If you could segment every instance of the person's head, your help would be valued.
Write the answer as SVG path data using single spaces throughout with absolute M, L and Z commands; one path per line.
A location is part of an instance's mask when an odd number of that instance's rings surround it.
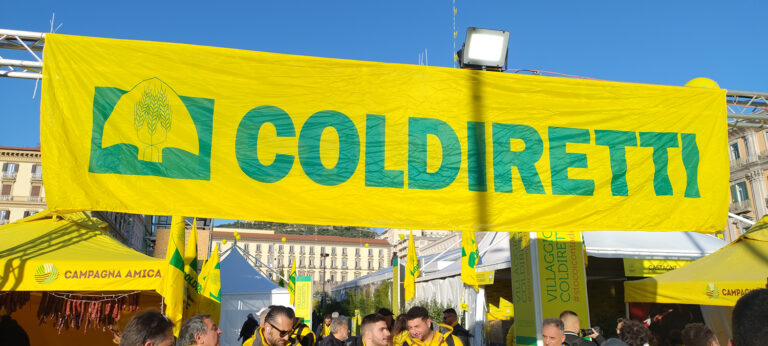
M 365 345 L 368 346 L 385 346 L 389 345 L 390 332 L 384 315 L 376 313 L 365 316 L 362 320 L 360 327 L 361 334 Z
M 381 308 L 376 312 L 379 314 L 383 316 L 384 316 L 386 322 L 388 327 L 391 330 L 393 328 L 394 320 L 394 316 L 393 312 L 389 309 L 385 308 Z
M 621 327 L 622 327 L 624 322 L 624 318 L 618 318 L 617 321 L 616 334 L 618 335 L 622 334 L 620 332 Z
M 443 323 L 451 326 L 458 322 L 458 318 L 457 313 L 455 309 L 451 308 L 449 308 L 443 311 Z
M 579 334 L 580 329 L 580 321 L 578 315 L 574 312 L 569 310 L 565 310 L 559 316 L 562 321 L 564 325 L 564 330 L 570 332 Z
M 219 337 L 222 332 L 217 326 L 215 322 L 206 314 L 199 314 L 189 319 L 182 324 L 179 334 L 179 338 L 177 341 L 177 345 L 181 346 L 194 345 L 219 345 Z M 253 318 L 251 314 L 250 318 Z
M 705 325 L 701 323 L 690 323 L 682 330 L 681 335 L 683 344 L 687 346 L 719 346 L 719 343 L 714 333 Z
M 737 346 L 749 346 L 762 344 L 768 337 L 768 289 L 756 289 L 741 297 L 737 302 L 734 308 L 732 316 L 732 337 L 731 344 Z
M 326 325 L 330 325 L 332 320 L 332 318 L 331 314 L 326 314 L 324 317 L 324 324 Z
M 253 316 L 254 315 L 249 313 L 247 317 L 248 320 L 255 320 L 255 317 Z
M 263 325 L 264 330 L 263 331 L 265 339 L 268 344 L 263 346 L 285 346 L 289 341 L 292 332 L 293 322 L 295 315 L 292 309 L 284 306 L 271 306 L 268 313 L 266 314 Z
M 622 327 L 621 326 L 620 330 L 619 338 L 630 346 L 642 346 L 645 344 L 650 342 L 651 338 L 651 333 L 646 326 L 642 323 L 638 321 L 632 320 L 624 320 Z
M 347 339 L 349 332 L 348 320 L 344 315 L 340 315 L 333 319 L 330 326 L 330 330 L 334 337 L 339 340 L 343 341 Z
M 402 314 L 398 315 L 393 324 L 392 332 L 391 333 L 392 335 L 396 335 L 403 331 L 407 330 L 407 314 Z
M 262 309 L 258 314 L 259 316 L 259 322 L 263 325 L 266 319 L 266 316 L 269 312 L 271 308 L 275 306 L 276 305 L 271 305 L 267 307 Z
M 418 306 L 410 308 L 407 314 L 406 321 L 407 327 L 411 337 L 423 341 L 428 340 L 432 333 L 431 326 L 432 322 L 428 312 L 425 308 Z
M 543 321 L 542 326 L 542 338 L 544 346 L 561 346 L 565 340 L 564 327 L 562 320 L 555 318 L 548 318 Z
M 120 346 L 171 346 L 174 344 L 173 323 L 164 315 L 157 310 L 152 309 L 139 313 L 133 317 L 126 326 L 121 335 Z

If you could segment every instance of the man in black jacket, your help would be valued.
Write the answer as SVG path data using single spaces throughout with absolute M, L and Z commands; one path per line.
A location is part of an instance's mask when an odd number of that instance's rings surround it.
M 237 340 L 239 341 L 242 339 L 243 341 L 247 340 L 253 336 L 254 332 L 259 326 L 258 322 L 252 314 L 248 314 L 247 319 L 241 327 L 240 334 Z
M 345 346 L 345 342 L 349 336 L 349 332 L 348 319 L 344 316 L 340 316 L 332 320 L 330 327 L 330 335 L 326 337 L 321 341 L 320 346 Z
M 580 321 L 578 315 L 572 311 L 566 310 L 559 315 L 564 325 L 564 333 L 566 337 L 565 344 L 572 346 L 596 346 L 602 343 L 605 339 L 593 328 L 591 329 L 592 333 L 589 335 L 585 335 L 596 341 L 587 340 L 579 336 L 580 330 Z
M 454 336 L 458 337 L 465 346 L 469 345 L 469 338 L 471 335 L 462 325 L 458 323 L 458 318 L 457 313 L 454 308 L 450 308 L 443 311 L 443 323 L 452 327 Z

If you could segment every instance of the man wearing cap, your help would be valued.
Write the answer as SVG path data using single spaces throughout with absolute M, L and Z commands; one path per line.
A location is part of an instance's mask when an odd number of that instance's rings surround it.
M 393 312 L 389 309 L 385 308 L 381 308 L 376 312 L 381 315 L 385 318 L 386 325 L 387 324 L 388 331 L 392 331 L 392 330 L 394 323 L 394 316 Z

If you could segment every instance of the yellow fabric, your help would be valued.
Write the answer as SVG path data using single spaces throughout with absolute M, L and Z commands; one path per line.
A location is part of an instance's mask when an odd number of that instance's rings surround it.
M 412 231 L 410 231 L 410 235 L 408 243 L 408 249 L 406 267 L 404 282 L 404 298 L 406 302 L 412 300 L 415 295 L 415 279 L 420 275 L 420 270 L 417 255 L 415 249 L 414 241 Z
M 200 275 L 200 279 L 199 283 L 202 287 L 199 299 L 198 309 L 199 313 L 210 314 L 214 321 L 219 322 L 221 303 L 221 291 L 220 268 L 218 247 L 216 243 L 210 257 L 206 262 Z
M 256 331 L 252 337 L 248 339 L 243 342 L 242 346 L 254 346 L 255 341 L 258 336 L 261 342 L 261 346 L 266 346 L 268 345 L 263 334 L 264 326 L 260 326 Z
M 293 305 L 295 304 L 295 298 L 296 276 L 296 258 L 294 257 L 290 271 L 288 279 L 288 288 L 290 295 L 290 304 Z
M 401 346 L 405 343 L 406 343 L 409 338 L 409 332 L 406 330 L 394 335 L 393 340 L 393 345 L 396 346 Z
M 558 316 L 562 311 L 569 310 L 574 312 L 581 317 L 582 328 L 589 328 L 589 312 L 587 294 L 587 285 L 582 238 L 581 232 L 543 232 L 537 234 L 536 239 L 538 263 L 539 289 L 541 300 L 541 306 L 542 316 Z M 505 313 L 499 311 L 499 316 Z
M 461 273 L 461 281 L 467 285 L 472 286 L 477 292 L 478 288 L 478 284 L 476 266 L 479 260 L 479 255 L 476 238 L 474 232 L 464 230 L 462 234 Z
M 764 259 L 768 258 L 768 218 L 764 217 L 738 239 L 714 253 L 692 262 L 678 269 L 657 276 L 635 281 L 625 281 L 625 301 L 630 302 L 644 302 L 734 306 L 737 300 L 751 290 L 766 287 L 766 273 L 768 273 L 768 262 Z
M 178 216 L 174 215 L 172 218 L 167 247 L 166 258 L 168 264 L 161 294 L 164 296 L 165 310 L 165 314 L 174 325 L 174 335 L 178 337 L 183 317 L 185 295 L 184 262 L 183 254 L 185 253 L 184 245 L 185 231 L 185 220 L 183 216 Z
M 0 267 L 4 268 L 0 278 L 0 291 L 109 291 L 160 290 L 166 265 L 165 261 L 147 256 L 125 246 L 107 234 L 105 223 L 82 212 L 67 214 L 57 214 L 46 210 L 29 217 L 0 227 Z
M 193 218 L 192 226 L 185 250 L 184 262 L 185 264 L 185 283 L 186 293 L 184 305 L 184 318 L 186 319 L 194 316 L 197 314 L 198 302 L 198 286 L 197 236 L 196 218 Z
M 218 218 L 419 229 L 559 231 L 620 230 L 717 232 L 725 228 L 729 177 L 725 90 L 635 84 L 297 56 L 188 45 L 46 34 L 41 107 L 41 134 L 48 206 L 53 210 L 100 210 L 161 215 L 206 215 Z
M 322 337 L 326 337 L 326 336 L 330 335 L 330 325 L 327 325 L 323 324 L 322 333 Z
M 508 331 L 506 335 L 506 345 L 509 346 L 515 346 L 515 338 L 514 325 L 512 325 L 508 330 Z

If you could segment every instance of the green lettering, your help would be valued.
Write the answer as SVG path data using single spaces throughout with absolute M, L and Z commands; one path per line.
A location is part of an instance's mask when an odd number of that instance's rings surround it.
M 683 162 L 686 172 L 686 188 L 684 196 L 688 198 L 700 198 L 700 194 L 698 184 L 699 151 L 696 141 L 696 134 L 681 133 L 682 151 L 682 156 Z
M 511 167 L 516 167 L 526 192 L 530 194 L 544 194 L 545 192 L 537 170 L 535 164 L 541 158 L 543 151 L 543 141 L 535 129 L 527 125 L 492 123 L 493 156 L 494 188 L 496 192 L 513 193 Z M 510 139 L 521 139 L 525 145 L 523 150 L 518 152 L 511 151 Z
M 257 152 L 260 129 L 266 123 L 270 123 L 275 127 L 277 137 L 295 137 L 295 128 L 289 115 L 280 108 L 272 106 L 259 106 L 246 113 L 239 125 L 236 133 L 235 152 L 237 161 L 242 171 L 252 179 L 266 183 L 273 183 L 279 181 L 287 175 L 293 166 L 294 156 L 285 154 L 276 154 L 273 162 L 267 166 L 260 162 Z
M 468 187 L 469 191 L 487 191 L 486 174 L 486 163 L 485 122 L 473 122 L 471 121 L 467 123 L 467 141 L 468 147 L 467 151 L 468 171 Z
M 299 137 L 298 150 L 301 167 L 309 178 L 319 184 L 329 186 L 338 185 L 348 180 L 354 173 L 358 165 L 360 153 L 360 144 L 359 135 L 353 122 L 345 115 L 337 111 L 327 110 L 318 112 L 309 117 L 302 127 Z M 327 168 L 321 163 L 320 144 L 323 131 L 328 127 L 332 127 L 336 130 L 339 140 L 339 155 L 336 165 L 332 168 Z
M 452 183 L 458 174 L 461 163 L 461 148 L 458 138 L 451 126 L 440 119 L 411 117 L 409 120 L 408 188 L 419 189 L 438 190 L 446 187 Z M 440 140 L 442 151 L 442 158 L 440 166 L 436 172 L 427 172 L 427 135 L 435 136 Z
M 386 170 L 385 165 L 385 116 L 382 115 L 368 114 L 366 122 L 365 173 L 365 186 L 380 187 L 403 188 L 404 182 L 404 174 L 402 170 Z
M 552 184 L 552 193 L 556 195 L 574 195 L 591 196 L 594 192 L 594 181 L 586 179 L 572 179 L 568 178 L 568 168 L 588 168 L 588 163 L 586 154 L 582 153 L 568 153 L 566 150 L 567 143 L 575 143 L 590 144 L 590 138 L 589 130 L 585 129 L 557 127 L 549 127 L 548 133 L 550 149 L 550 164 Z
M 678 138 L 677 133 L 643 132 L 639 133 L 641 147 L 653 147 L 653 152 L 652 157 L 655 169 L 653 183 L 655 192 L 657 196 L 669 196 L 673 195 L 673 189 L 668 174 L 668 148 L 678 148 Z
M 595 145 L 608 146 L 609 151 L 610 163 L 612 173 L 611 190 L 613 196 L 628 196 L 628 189 L 626 177 L 627 168 L 626 153 L 625 147 L 630 146 L 637 146 L 637 136 L 635 132 L 607 130 L 595 130 Z

